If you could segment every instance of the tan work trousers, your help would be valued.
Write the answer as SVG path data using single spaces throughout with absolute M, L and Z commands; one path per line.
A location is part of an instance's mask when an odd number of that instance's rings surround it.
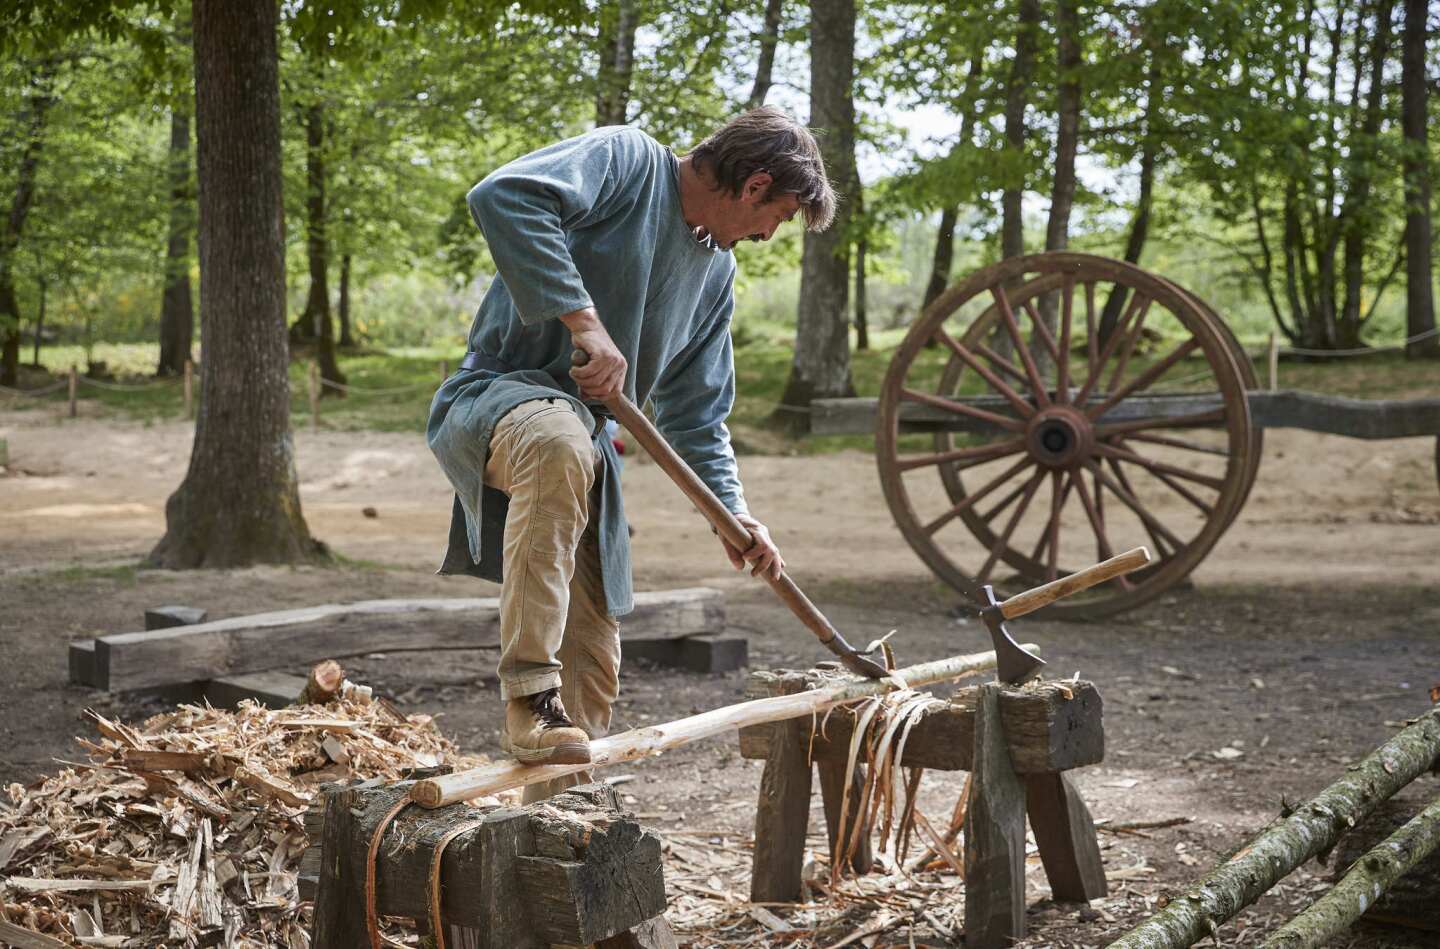
M 510 496 L 503 540 L 504 574 L 500 603 L 501 652 L 498 671 L 502 698 L 509 700 L 557 687 L 570 718 L 593 739 L 607 734 L 619 688 L 620 644 L 618 623 L 608 612 L 602 579 L 597 528 L 589 516 L 599 459 L 589 433 L 568 401 L 544 399 L 524 402 L 505 415 L 493 431 L 483 480 Z M 588 771 L 524 789 L 527 804 L 591 779 Z

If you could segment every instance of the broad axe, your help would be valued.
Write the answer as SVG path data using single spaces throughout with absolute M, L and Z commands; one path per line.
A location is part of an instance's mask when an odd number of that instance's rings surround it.
M 1090 567 L 1001 601 L 996 599 L 993 588 L 987 584 L 981 588 L 986 603 L 978 610 L 990 633 L 997 659 L 997 681 L 1019 685 L 1038 671 L 1045 661 L 1022 648 L 1011 636 L 1005 626 L 1005 621 L 1033 612 L 1059 599 L 1132 571 L 1151 562 L 1151 554 L 1143 545 Z

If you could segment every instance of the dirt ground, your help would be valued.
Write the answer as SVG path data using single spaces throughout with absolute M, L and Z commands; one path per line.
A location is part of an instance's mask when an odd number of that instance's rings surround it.
M 1440 677 L 1440 508 L 1432 439 L 1362 442 L 1298 432 L 1270 432 L 1258 481 L 1243 513 L 1185 587 L 1118 619 L 1080 625 L 1027 618 L 1014 624 L 1019 636 L 1042 644 L 1054 674 L 1094 680 L 1105 698 L 1107 761 L 1074 775 L 1095 817 L 1120 822 L 1189 818 L 1189 822 L 1140 834 L 1101 834 L 1113 894 L 1090 909 L 1052 904 L 1042 871 L 1030 873 L 1030 946 L 1100 946 L 1139 920 L 1162 894 L 1176 893 L 1290 803 L 1315 793 L 1430 703 L 1426 692 Z M 486 596 L 485 583 L 433 576 L 451 507 L 448 489 L 419 436 L 372 433 L 297 433 L 304 512 L 313 532 L 345 559 L 336 567 L 177 573 L 136 568 L 163 529 L 163 503 L 183 473 L 192 434 L 185 424 L 146 425 L 96 417 L 60 422 L 50 410 L 0 411 L 0 436 L 9 442 L 10 466 L 0 478 L 0 777 L 0 783 L 30 780 L 72 754 L 86 705 L 131 718 L 157 710 L 155 699 L 105 696 L 66 682 L 66 645 L 70 640 L 139 628 L 144 608 L 171 603 L 205 607 L 213 617 L 381 596 Z M 927 571 L 898 534 L 883 501 L 871 456 L 850 452 L 810 458 L 748 455 L 740 462 L 753 510 L 771 525 L 800 584 L 853 641 L 898 629 L 892 641 L 905 664 L 986 647 L 984 630 Z M 712 585 L 727 591 L 730 631 L 748 637 L 752 668 L 804 666 L 824 656 L 761 584 L 730 572 L 708 530 L 653 465 L 632 455 L 624 485 L 634 527 L 637 588 Z M 749 831 L 760 764 L 739 759 L 733 741 L 717 739 L 627 768 L 626 801 L 656 827 Z M 430 712 L 465 749 L 498 755 L 494 652 L 475 650 L 437 655 L 393 653 L 347 659 L 349 673 L 414 711 Z M 738 700 L 745 673 L 704 676 L 627 664 L 614 728 L 665 720 Z M 1277 915 L 1307 901 L 1328 870 L 1314 865 L 1220 932 L 1225 945 L 1252 945 Z M 939 823 L 954 804 L 959 777 L 931 773 L 922 786 L 921 808 Z M 1440 945 L 1440 935 L 1366 928 L 1335 945 Z M 1405 794 L 1417 800 L 1437 794 L 1435 778 L 1421 778 Z M 947 945 L 942 936 L 916 928 L 917 945 Z M 741 929 L 730 934 L 733 944 L 764 945 Z M 743 866 L 725 887 L 744 894 Z

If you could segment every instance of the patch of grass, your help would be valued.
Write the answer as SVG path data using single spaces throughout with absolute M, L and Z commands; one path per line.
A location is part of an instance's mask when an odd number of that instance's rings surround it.
M 139 572 L 144 566 L 142 562 L 128 563 L 99 566 L 76 565 L 57 569 L 50 574 L 53 578 L 68 582 L 82 582 L 98 580 L 111 580 L 123 586 L 130 587 L 136 586 L 139 581 Z

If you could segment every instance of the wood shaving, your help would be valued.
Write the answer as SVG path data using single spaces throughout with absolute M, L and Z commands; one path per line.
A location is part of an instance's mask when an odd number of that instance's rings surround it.
M 352 688 L 326 703 L 273 710 L 245 701 L 235 712 L 186 704 L 134 726 L 109 720 L 89 709 L 84 716 L 99 732 L 100 740 L 77 739 L 89 758 L 29 787 L 10 784 L 0 808 L 0 922 L 73 946 L 113 946 L 122 949 L 217 946 L 227 949 L 309 949 L 310 907 L 298 898 L 299 859 L 307 844 L 302 817 L 322 782 L 372 779 L 399 780 L 417 768 L 470 768 L 486 763 L 483 757 L 460 755 L 427 715 L 404 716 L 370 696 L 368 689 Z

